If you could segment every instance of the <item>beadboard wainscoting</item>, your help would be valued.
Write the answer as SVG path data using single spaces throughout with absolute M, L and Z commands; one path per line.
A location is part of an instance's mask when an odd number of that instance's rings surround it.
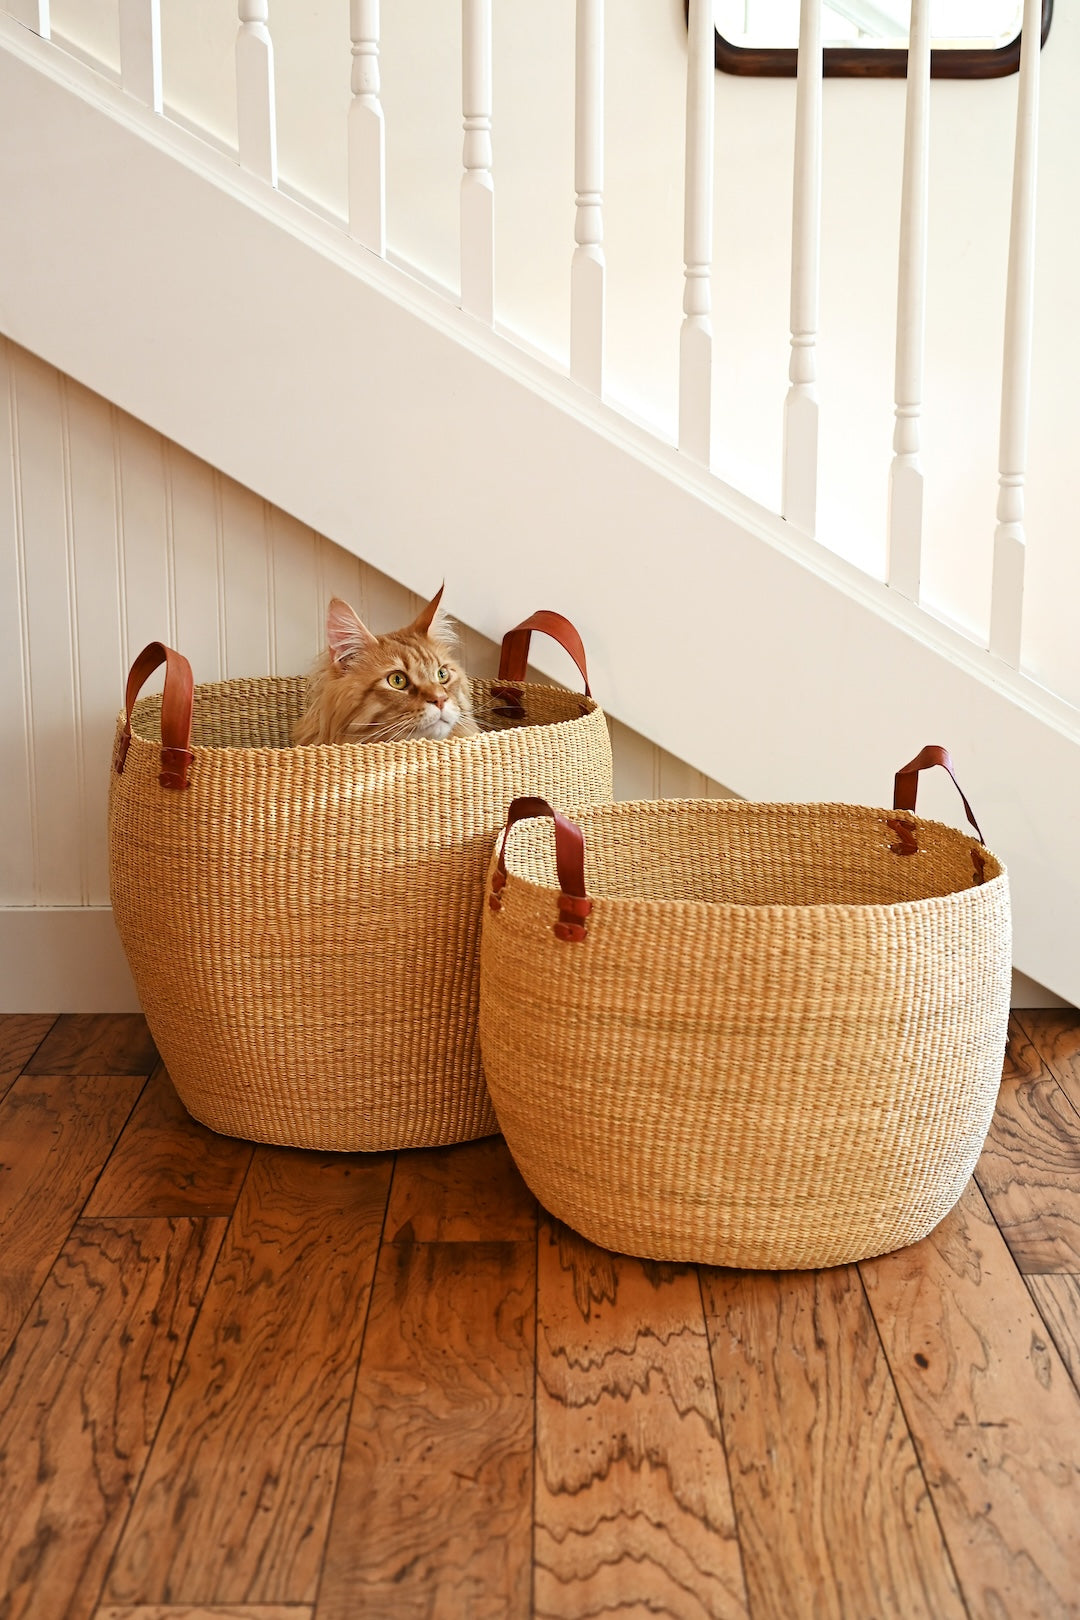
M 321 647 L 326 604 L 333 593 L 345 597 L 376 629 L 397 626 L 418 611 L 422 599 L 13 343 L 0 338 L 0 757 L 0 1011 L 131 1011 L 137 1006 L 109 909 L 105 808 L 113 733 L 129 663 L 147 641 L 163 639 L 189 656 L 197 681 L 296 672 L 306 669 Z M 616 794 L 620 797 L 724 795 L 728 790 L 613 719 Z M 465 664 L 478 675 L 496 673 L 496 644 L 462 626 Z M 473 557 L 446 555 L 447 602 L 453 607 L 455 570 L 476 566 Z M 520 614 L 559 603 L 519 602 Z

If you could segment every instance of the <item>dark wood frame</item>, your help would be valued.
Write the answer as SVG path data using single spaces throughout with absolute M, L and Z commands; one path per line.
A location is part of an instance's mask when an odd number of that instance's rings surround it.
M 1020 55 L 1020 33 L 1009 44 L 994 50 L 962 48 L 931 52 L 931 76 L 941 78 L 974 79 L 1006 76 L 1018 70 Z M 717 31 L 715 38 L 715 63 L 718 70 L 736 75 L 795 77 L 797 68 L 797 51 L 793 48 L 746 48 L 733 45 Z M 882 48 L 830 47 L 823 50 L 824 75 L 836 76 L 906 78 L 907 50 Z M 1043 0 L 1042 45 L 1046 43 L 1052 19 L 1054 0 Z M 684 2 L 688 14 L 689 0 Z

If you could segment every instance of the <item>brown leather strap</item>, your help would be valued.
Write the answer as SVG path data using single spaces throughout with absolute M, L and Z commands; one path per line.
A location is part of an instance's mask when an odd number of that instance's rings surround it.
M 550 610 L 539 610 L 506 633 L 502 641 L 498 679 L 523 683 L 526 677 L 531 635 L 534 630 L 545 633 L 561 645 L 573 660 L 583 679 L 585 696 L 591 697 L 584 646 L 577 630 L 564 616 Z
M 591 902 L 587 897 L 584 872 L 584 835 L 580 827 L 554 810 L 546 800 L 536 797 L 519 797 L 509 807 L 496 868 L 492 880 L 491 909 L 501 910 L 500 893 L 506 882 L 505 851 L 510 829 L 518 820 L 543 816 L 551 817 L 555 826 L 556 869 L 561 892 L 558 922 L 554 926 L 555 936 L 566 941 L 580 942 L 586 938 L 585 920 L 591 912 Z
M 151 642 L 135 659 L 128 676 L 125 697 L 125 722 L 116 759 L 116 773 L 122 774 L 130 744 L 132 711 L 140 690 L 150 675 L 164 662 L 166 669 L 161 711 L 161 769 L 159 781 L 164 788 L 181 790 L 188 786 L 188 770 L 193 757 L 190 745 L 194 683 L 190 664 L 184 656 L 160 642 Z
M 897 772 L 894 787 L 894 809 L 915 812 L 916 807 L 919 773 L 923 770 L 939 765 L 946 769 L 953 781 L 961 798 L 968 821 L 975 831 L 981 844 L 985 842 L 970 805 L 957 780 L 950 755 L 945 748 L 937 745 L 926 745 L 912 761 Z M 907 834 L 913 847 L 901 849 L 898 853 L 914 853 L 917 847 L 912 829 L 907 828 Z

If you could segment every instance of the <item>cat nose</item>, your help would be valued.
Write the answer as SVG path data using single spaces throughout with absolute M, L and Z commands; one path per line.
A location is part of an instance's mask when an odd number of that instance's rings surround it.
M 431 692 L 429 700 L 441 711 L 444 707 L 447 701 L 447 694 L 440 690 Z

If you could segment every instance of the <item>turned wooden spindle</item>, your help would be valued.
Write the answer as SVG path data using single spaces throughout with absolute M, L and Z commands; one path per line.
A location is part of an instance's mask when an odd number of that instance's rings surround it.
M 268 24 L 269 19 L 268 0 L 238 0 L 239 24 L 236 41 L 237 116 L 239 159 L 242 167 L 273 185 L 277 184 L 276 126 L 273 47 Z

